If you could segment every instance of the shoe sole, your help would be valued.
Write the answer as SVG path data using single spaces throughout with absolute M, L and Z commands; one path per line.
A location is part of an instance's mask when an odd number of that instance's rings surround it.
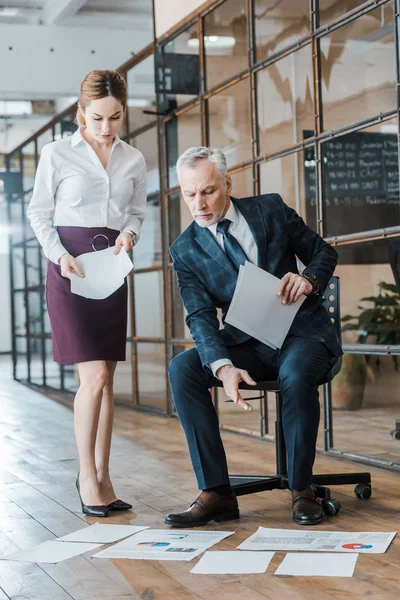
M 302 525 L 309 526 L 316 525 L 320 524 L 323 520 L 323 517 L 319 518 L 321 519 L 305 520 L 295 520 L 293 517 L 292 520 L 293 522 L 298 525 Z
M 86 510 L 85 511 L 82 507 L 82 513 L 88 516 L 98 517 L 99 518 L 107 517 L 109 513 L 109 511 L 108 511 L 104 513 L 97 513 Z
M 183 528 L 191 528 L 205 525 L 212 521 L 219 522 L 223 522 L 227 521 L 240 519 L 240 515 L 239 510 L 235 510 L 227 513 L 221 514 L 207 520 L 194 522 L 184 523 L 177 523 L 171 522 L 166 519 L 165 518 L 164 523 L 172 527 Z

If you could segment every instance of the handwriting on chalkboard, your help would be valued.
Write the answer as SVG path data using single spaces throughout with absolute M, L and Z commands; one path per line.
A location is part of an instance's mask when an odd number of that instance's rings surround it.
M 323 195 L 325 210 L 326 237 L 328 237 L 372 230 L 399 225 L 400 221 L 398 145 L 397 135 L 376 132 L 356 132 L 322 143 Z M 304 168 L 307 217 L 311 222 L 315 222 L 316 182 L 314 148 L 305 150 Z M 376 262 L 377 257 L 375 252 L 372 258 L 371 254 L 371 262 Z M 387 262 L 387 255 L 385 259 L 381 262 Z

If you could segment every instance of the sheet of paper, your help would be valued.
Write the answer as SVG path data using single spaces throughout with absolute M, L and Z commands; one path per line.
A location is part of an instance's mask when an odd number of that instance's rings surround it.
M 241 550 L 298 551 L 312 551 L 354 553 L 385 553 L 397 532 L 350 532 L 310 530 L 301 531 L 297 530 L 275 529 L 260 527 L 255 533 L 237 547 Z
M 154 530 L 150 529 L 134 535 L 119 543 L 94 555 L 95 558 L 109 558 L 114 559 L 121 558 L 136 559 L 159 560 L 170 560 L 189 561 L 220 541 L 233 534 L 235 532 L 179 530 Z
M 236 287 L 225 321 L 264 343 L 275 349 L 281 347 L 296 315 L 306 297 L 302 296 L 295 304 L 287 305 L 282 303 L 276 292 L 281 280 L 246 260 L 245 266 L 240 269 Z
M 114 254 L 115 246 L 103 250 L 79 255 L 76 259 L 79 265 L 85 274 L 85 278 L 80 278 L 74 273 L 71 274 L 71 292 L 86 298 L 97 299 L 105 299 L 122 286 L 124 279 L 133 268 L 133 264 L 126 251 L 122 247 L 118 255 Z
M 56 541 L 69 542 L 88 542 L 104 544 L 115 542 L 149 528 L 149 526 L 132 526 L 128 525 L 106 524 L 95 523 L 91 526 L 89 526 L 57 539 Z
M 194 568 L 189 572 L 197 574 L 247 574 L 264 573 L 267 569 L 271 560 L 274 556 L 274 552 L 250 552 L 228 551 L 207 551 L 201 558 Z
M 32 548 L 18 551 L 2 558 L 1 560 L 5 560 L 40 563 L 50 563 L 54 564 L 72 557 L 92 551 L 101 546 L 101 544 L 70 542 L 61 543 L 58 541 L 51 540 L 38 545 Z
M 358 554 L 323 553 L 319 554 L 315 553 L 289 553 L 284 559 L 276 571 L 274 575 L 311 576 L 344 577 L 352 577 L 356 564 L 358 558 Z

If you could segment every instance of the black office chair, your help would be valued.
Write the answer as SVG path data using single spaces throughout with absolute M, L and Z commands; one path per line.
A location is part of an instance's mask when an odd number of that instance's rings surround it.
M 276 475 L 271 476 L 249 475 L 230 475 L 230 482 L 234 491 L 237 496 L 277 489 L 289 489 L 288 482 L 286 450 L 282 424 L 282 397 L 277 381 L 259 381 L 255 387 L 244 383 L 239 384 L 239 389 L 260 391 L 261 395 L 254 398 L 245 398 L 247 400 L 261 399 L 262 405 L 262 428 L 264 432 L 268 430 L 267 419 L 268 414 L 266 396 L 267 392 L 275 392 L 276 400 L 275 440 L 276 452 Z M 347 474 L 326 474 L 314 475 L 312 481 L 315 487 L 317 497 L 322 499 L 322 506 L 325 513 L 330 516 L 337 514 L 341 507 L 340 501 L 331 498 L 329 485 L 357 484 L 354 491 L 358 498 L 366 500 L 370 498 L 372 490 L 370 473 L 349 473 Z M 338 277 L 332 277 L 325 291 L 325 305 L 336 331 L 338 338 L 341 342 L 340 305 L 339 300 L 340 282 Z M 331 381 L 340 370 L 341 366 L 341 358 L 332 368 L 326 377 L 321 381 L 320 385 L 326 384 Z M 214 387 L 223 387 L 222 381 L 214 378 Z
M 400 238 L 397 237 L 389 241 L 388 246 L 389 256 L 389 260 L 392 270 L 396 286 L 400 293 Z M 391 438 L 395 440 L 400 440 L 400 419 L 396 419 L 395 424 L 395 429 L 390 432 Z

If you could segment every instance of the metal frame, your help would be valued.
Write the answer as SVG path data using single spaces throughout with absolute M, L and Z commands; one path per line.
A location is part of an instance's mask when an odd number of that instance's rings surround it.
M 130 306 L 131 328 L 127 340 L 132 346 L 132 359 L 131 363 L 133 392 L 132 407 L 147 409 L 140 401 L 141 394 L 138 382 L 138 349 L 140 344 L 148 342 L 164 344 L 166 368 L 172 357 L 176 346 L 191 347 L 194 341 L 173 336 L 173 316 L 172 267 L 168 252 L 169 240 L 168 210 L 171 195 L 180 191 L 178 187 L 168 187 L 168 160 L 167 125 L 173 119 L 177 119 L 178 126 L 180 117 L 196 106 L 200 106 L 200 127 L 202 144 L 208 145 L 210 141 L 210 123 L 208 107 L 209 100 L 241 81 L 248 81 L 248 90 L 250 102 L 250 120 L 251 144 L 248 160 L 231 168 L 230 174 L 242 173 L 251 168 L 254 194 L 260 194 L 260 165 L 313 148 L 315 153 L 316 195 L 316 215 L 317 229 L 322 236 L 326 234 L 324 199 L 323 172 L 321 160 L 323 142 L 387 121 L 396 116 L 398 120 L 398 139 L 400 148 L 400 121 L 399 117 L 400 95 L 399 26 L 400 0 L 368 0 L 348 13 L 340 15 L 329 23 L 321 26 L 319 20 L 319 0 L 309 0 L 308 4 L 310 28 L 309 34 L 301 37 L 273 54 L 261 58 L 256 55 L 255 0 L 246 0 L 247 20 L 247 68 L 212 87 L 207 89 L 207 68 L 206 51 L 203 36 L 207 16 L 229 0 L 210 0 L 166 34 L 156 40 L 155 21 L 153 17 L 154 40 L 120 67 L 120 72 L 127 78 L 128 71 L 144 60 L 162 51 L 163 46 L 191 27 L 197 27 L 199 38 L 200 92 L 198 96 L 180 105 L 166 115 L 159 114 L 160 94 L 156 95 L 156 112 L 158 116 L 153 122 L 134 131 L 129 130 L 128 112 L 125 124 L 126 129 L 124 139 L 129 140 L 156 127 L 158 139 L 158 156 L 160 179 L 160 208 L 162 256 L 162 265 L 139 269 L 130 278 L 129 283 L 133 300 L 135 292 L 135 277 L 142 273 L 162 271 L 165 323 L 162 337 L 148 338 L 137 335 L 134 300 Z M 398 106 L 387 112 L 327 131 L 323 127 L 323 108 L 321 82 L 321 62 L 320 39 L 339 28 L 352 22 L 375 9 L 390 4 L 394 6 L 396 58 L 396 75 Z M 261 154 L 258 118 L 257 73 L 308 45 L 312 54 L 312 65 L 314 100 L 314 136 L 294 143 L 268 154 Z M 32 334 L 29 328 L 29 295 L 33 290 L 28 285 L 25 260 L 25 287 L 19 292 L 14 289 L 13 254 L 15 248 L 22 247 L 26 259 L 26 230 L 24 226 L 24 241 L 14 244 L 10 240 L 10 276 L 13 293 L 24 293 L 26 304 L 26 323 L 27 354 L 26 359 L 29 370 L 27 384 L 31 383 L 30 362 L 30 339 L 40 337 L 43 383 L 43 387 L 50 387 L 46 367 L 46 341 L 50 336 L 45 333 L 44 313 L 41 314 L 41 334 Z M 23 177 L 22 149 L 34 141 L 36 162 L 38 157 L 38 142 L 41 136 L 49 132 L 54 139 L 57 124 L 74 110 L 69 107 L 5 157 L 6 168 L 10 169 L 11 157 L 17 155 Z M 338 246 L 400 235 L 400 224 L 391 227 L 326 238 L 328 242 Z M 344 345 L 344 350 L 349 353 L 400 354 L 400 347 Z M 329 412 L 330 390 L 327 384 L 324 391 L 326 399 L 325 426 L 325 450 L 334 453 L 332 428 L 328 426 L 333 416 Z M 13 374 L 17 377 L 17 364 L 16 339 L 21 336 L 15 332 L 15 304 L 12 300 L 13 356 Z M 167 391 L 162 412 L 169 415 L 174 414 L 171 400 Z M 60 388 L 65 391 L 66 368 L 60 366 Z M 42 302 L 44 294 L 43 272 L 40 261 L 40 283 L 39 294 Z M 11 221 L 11 205 L 16 199 L 9 198 L 9 217 Z M 23 199 L 19 198 L 22 208 L 21 223 L 24 223 Z M 167 369 L 165 368 L 165 386 L 168 391 Z M 219 401 L 214 395 L 216 406 Z
M 173 110 L 163 119 L 164 125 L 174 118 L 178 119 L 200 101 L 203 144 L 209 145 L 209 122 L 207 104 L 209 99 L 239 82 L 245 79 L 249 79 L 252 156 L 244 163 L 231 168 L 229 173 L 239 173 L 250 167 L 253 171 L 254 194 L 260 193 L 260 179 L 259 168 L 262 163 L 302 151 L 310 147 L 314 147 L 316 162 L 316 219 L 318 232 L 324 237 L 326 231 L 325 220 L 323 173 L 321 157 L 323 142 L 357 131 L 388 120 L 397 116 L 400 128 L 399 107 L 395 108 L 391 111 L 344 125 L 332 131 L 325 131 L 323 125 L 323 108 L 321 82 L 321 64 L 320 41 L 324 36 L 385 4 L 392 4 L 387 0 L 366 2 L 348 13 L 340 16 L 327 25 L 319 26 L 319 0 L 310 0 L 310 35 L 302 38 L 283 49 L 279 52 L 257 62 L 255 54 L 254 0 L 247 0 L 248 68 L 222 82 L 210 89 L 206 88 L 206 65 L 204 44 L 201 34 L 204 28 L 204 18 L 215 8 L 222 4 L 218 2 L 198 16 L 200 47 L 201 84 L 199 96 Z M 311 44 L 312 48 L 313 80 L 314 84 L 314 123 L 315 135 L 276 152 L 260 155 L 259 132 L 257 117 L 257 94 L 256 77 L 258 72 L 296 51 Z M 373 231 L 365 231 L 327 238 L 328 242 L 339 246 L 374 239 L 382 239 L 400 234 L 400 225 Z M 330 383 L 324 386 L 325 451 L 337 454 L 333 447 L 331 392 Z M 344 344 L 344 352 L 373 352 L 379 354 L 400 353 L 400 347 L 391 348 L 379 347 L 370 348 L 368 345 L 354 346 Z M 396 71 L 398 95 L 400 103 L 399 42 L 399 0 L 394 3 L 396 42 Z M 192 347 L 193 343 L 185 339 L 175 339 L 171 336 L 169 340 L 170 350 L 168 355 L 172 358 L 174 346 Z M 167 197 L 171 194 L 178 192 L 178 188 L 171 188 L 166 191 Z M 213 399 L 218 408 L 218 399 L 214 389 Z M 225 424 L 224 429 L 238 430 Z M 185 28 L 180 28 L 176 35 L 181 34 Z M 172 312 L 169 316 L 172 331 Z M 193 26 L 192 21 L 184 25 Z

